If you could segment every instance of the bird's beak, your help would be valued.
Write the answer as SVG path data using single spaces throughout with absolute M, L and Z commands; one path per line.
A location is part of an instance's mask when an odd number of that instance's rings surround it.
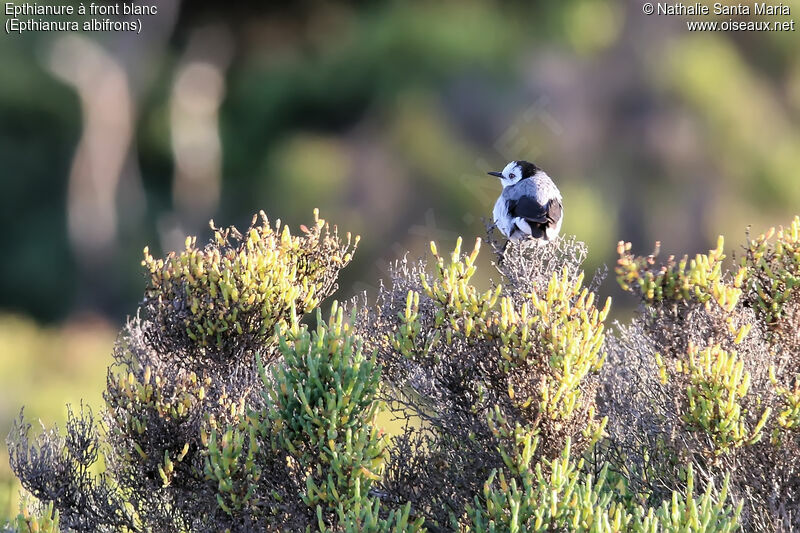
M 504 177 L 503 176 L 503 174 L 501 172 L 491 171 L 486 174 L 500 178 Z

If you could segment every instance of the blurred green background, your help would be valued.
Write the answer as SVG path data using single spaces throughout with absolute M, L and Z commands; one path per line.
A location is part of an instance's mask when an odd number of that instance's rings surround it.
M 448 247 L 462 234 L 468 243 L 480 235 L 501 186 L 484 172 L 501 169 L 509 159 L 529 159 L 546 169 L 564 192 L 565 230 L 590 245 L 589 268 L 613 264 L 617 240 L 629 240 L 643 254 L 660 238 L 664 253 L 695 253 L 706 249 L 724 232 L 729 248 L 739 245 L 749 224 L 756 233 L 800 213 L 800 38 L 797 33 L 689 33 L 682 17 L 644 16 L 639 0 L 566 0 L 561 2 L 393 1 L 231 3 L 158 1 L 159 15 L 143 19 L 143 33 L 1 35 L 0 45 L 0 250 L 0 433 L 5 435 L 23 404 L 28 418 L 50 424 L 64 419 L 66 403 L 84 400 L 98 408 L 115 335 L 127 315 L 134 314 L 144 285 L 140 262 L 143 246 L 162 253 L 181 247 L 186 234 L 208 238 L 208 221 L 245 226 L 258 209 L 293 225 L 310 221 L 314 207 L 343 230 L 363 235 L 360 250 L 340 281 L 340 299 L 375 289 L 392 260 L 423 255 L 431 238 Z M 4 448 L 0 449 L 0 518 L 17 510 L 15 487 Z M 602 291 L 617 296 L 611 279 Z

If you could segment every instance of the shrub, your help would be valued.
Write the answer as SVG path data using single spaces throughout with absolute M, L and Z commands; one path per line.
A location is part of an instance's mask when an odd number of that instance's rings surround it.
M 211 359 L 229 358 L 238 359 L 242 352 L 254 352 L 273 342 L 275 325 L 286 325 L 292 306 L 306 314 L 334 291 L 339 270 L 350 262 L 358 237 L 342 245 L 334 228 L 333 234 L 315 210 L 312 229 L 302 226 L 303 237 L 292 236 L 290 229 L 278 220 L 273 229 L 263 211 L 254 217 L 250 227 L 243 236 L 235 227 L 216 229 L 212 220 L 213 240 L 204 248 L 197 248 L 195 237 L 187 237 L 185 250 L 177 254 L 172 252 L 164 259 L 154 259 L 145 247 L 143 265 L 150 275 L 142 308 L 148 318 L 145 333 L 150 346 L 164 354 L 185 361 L 190 358 Z
M 645 258 L 632 255 L 630 244 L 620 243 L 616 271 L 621 287 L 638 296 L 642 305 L 630 325 L 617 325 L 618 334 L 611 337 L 600 411 L 609 417 L 609 439 L 603 443 L 601 458 L 610 462 L 643 500 L 654 504 L 686 484 L 686 467 L 692 467 L 701 483 L 729 475 L 731 498 L 743 503 L 742 522 L 749 531 L 782 531 L 800 528 L 800 487 L 797 456 L 800 451 L 800 437 L 796 430 L 799 397 L 796 378 L 800 368 L 800 320 L 797 275 L 800 270 L 800 218 L 795 218 L 789 229 L 772 230 L 747 244 L 738 267 L 725 269 L 722 236 L 717 248 L 692 260 L 671 258 L 657 265 L 657 252 Z
M 595 305 L 596 294 L 583 286 L 583 275 L 576 263 L 586 254 L 583 244 L 568 240 L 553 248 L 520 247 L 511 243 L 499 267 L 503 282 L 481 291 L 472 282 L 481 243 L 479 239 L 470 254 L 461 254 L 461 239 L 447 259 L 432 245 L 433 275 L 428 274 L 425 263 L 399 262 L 392 271 L 391 285 L 381 289 L 376 307 L 361 309 L 358 331 L 383 366 L 384 398 L 398 417 L 410 422 L 391 450 L 388 468 L 380 488 L 397 501 L 410 501 L 413 508 L 426 517 L 428 526 L 457 528 L 466 521 L 466 511 L 492 471 L 504 465 L 489 415 L 495 411 L 512 425 L 518 423 L 542 436 L 533 461 L 558 456 L 569 438 L 578 452 L 586 449 L 601 436 L 606 421 L 595 416 L 594 392 L 597 385 L 597 372 L 604 360 L 603 322 L 608 312 L 609 302 L 600 310 Z
M 532 465 L 531 459 L 538 440 L 529 433 L 521 435 L 518 427 L 516 438 L 521 439 L 510 482 L 501 471 L 497 480 L 494 471 L 484 486 L 483 499 L 475 498 L 475 506 L 468 509 L 475 532 L 513 531 L 539 532 L 562 531 L 607 533 L 625 531 L 640 533 L 697 531 L 712 532 L 731 532 L 737 529 L 741 505 L 734 510 L 726 506 L 728 481 L 726 477 L 719 495 L 711 483 L 699 499 L 695 498 L 693 487 L 694 477 L 691 466 L 687 470 L 687 486 L 685 496 L 674 491 L 671 498 L 656 509 L 636 506 L 631 513 L 608 483 L 607 465 L 602 468 L 595 478 L 584 470 L 583 460 L 576 462 L 570 459 L 569 440 L 560 459 L 548 460 Z
M 748 287 L 750 291 L 750 301 L 754 303 L 762 319 L 777 331 L 783 333 L 783 329 L 779 324 L 782 318 L 786 316 L 793 317 L 797 306 L 797 289 L 800 285 L 800 216 L 796 216 L 788 228 L 778 228 L 777 235 L 774 228 L 752 241 L 748 241 L 743 262 L 748 274 Z M 776 236 L 775 243 L 771 240 Z
M 765 234 L 748 243 L 742 262 L 747 270 L 748 301 L 756 310 L 760 319 L 765 325 L 774 360 L 770 368 L 770 380 L 779 398 L 777 408 L 777 427 L 773 429 L 772 437 L 775 442 L 789 436 L 796 436 L 800 421 L 800 217 L 795 217 L 788 228 L 771 229 Z
M 623 242 L 616 270 L 620 284 L 640 298 L 641 306 L 630 323 L 605 330 L 611 301 L 598 302 L 599 272 L 587 286 L 582 264 L 587 252 L 584 244 L 564 237 L 548 247 L 514 242 L 500 250 L 489 234 L 498 276 L 481 289 L 474 283 L 481 240 L 469 254 L 461 253 L 461 239 L 452 253 L 443 257 L 432 242 L 432 263 L 399 261 L 373 304 L 354 299 L 347 311 L 335 302 L 326 320 L 317 306 L 335 290 L 338 271 L 349 262 L 357 239 L 342 239 L 319 218 L 298 237 L 262 216 L 244 233 L 215 229 L 211 243 L 202 249 L 190 238 L 185 250 L 158 260 L 144 252 L 149 279 L 140 313 L 126 325 L 116 345 L 99 424 L 88 409 L 70 412 L 64 437 L 55 428 L 33 438 L 22 416 L 10 438 L 11 465 L 27 490 L 41 503 L 21 513 L 12 530 L 141 531 L 559 531 L 684 531 L 783 530 L 799 527 L 797 465 L 799 415 L 797 319 L 797 227 L 751 242 L 735 272 L 726 269 L 721 245 L 693 261 L 634 256 Z M 405 421 L 405 432 L 390 439 L 377 423 L 387 412 Z M 303 324 L 302 317 L 316 308 L 316 326 Z
M 343 319 L 343 310 L 334 303 L 331 320 L 326 328 L 318 312 L 319 327 L 312 335 L 294 320 L 288 337 L 281 337 L 281 350 L 285 361 L 275 369 L 274 382 L 280 385 L 270 390 L 271 422 L 281 447 L 289 452 L 298 470 L 306 472 L 304 502 L 329 524 L 337 513 L 341 516 L 361 502 L 375 480 L 380 478 L 385 460 L 386 438 L 375 424 L 379 406 L 376 398 L 379 387 L 379 375 L 374 358 L 367 358 L 363 353 L 361 340 L 351 332 L 351 323 Z
M 433 268 L 430 274 L 424 262 L 398 262 L 392 271 L 391 285 L 382 287 L 375 308 L 363 307 L 359 316 L 359 331 L 383 365 L 384 399 L 397 416 L 407 421 L 404 434 L 395 438 L 389 449 L 390 460 L 379 487 L 385 501 L 412 503 L 412 509 L 426 517 L 425 525 L 433 530 L 517 531 L 593 530 L 618 531 L 700 530 L 701 522 L 711 531 L 729 531 L 738 527 L 739 511 L 728 506 L 727 482 L 718 494 L 710 483 L 699 501 L 692 494 L 693 472 L 662 501 L 652 502 L 634 491 L 625 478 L 612 470 L 613 464 L 588 461 L 608 446 L 604 429 L 608 419 L 597 415 L 596 395 L 608 345 L 604 325 L 611 301 L 607 300 L 600 309 L 595 303 L 601 273 L 585 288 L 581 266 L 587 250 L 581 242 L 564 239 L 549 247 L 510 243 L 495 259 L 501 281 L 482 291 L 472 283 L 480 241 L 470 254 L 461 254 L 460 241 L 449 258 L 442 257 L 432 243 Z
M 711 438 L 710 452 L 716 454 L 727 453 L 732 448 L 760 441 L 762 429 L 771 412 L 769 408 L 764 409 L 754 428 L 747 428 L 747 411 L 741 406 L 749 393 L 750 373 L 743 370 L 743 363 L 736 352 L 726 352 L 718 343 L 701 350 L 691 343 L 686 358 L 677 358 L 674 369 L 668 370 L 657 352 L 655 356 L 663 382 L 673 379 L 680 382 L 676 387 L 686 393 L 677 399 L 681 403 L 682 421 L 687 429 L 702 432 Z
M 28 437 L 30 426 L 21 419 L 10 437 L 11 465 L 24 487 L 41 501 L 51 502 L 59 512 L 61 528 L 83 531 L 165 531 L 250 530 L 256 527 L 301 528 L 317 520 L 307 488 L 304 456 L 294 457 L 271 417 L 270 390 L 291 388 L 301 369 L 281 373 L 278 369 L 294 336 L 304 337 L 293 310 L 305 314 L 335 290 L 338 271 L 349 262 L 357 239 L 341 241 L 335 231 L 315 215 L 314 225 L 296 237 L 278 223 L 272 228 L 263 213 L 242 236 L 235 228 L 215 229 L 211 243 L 200 249 L 194 239 L 187 239 L 186 249 L 157 260 L 145 251 L 144 265 L 150 276 L 140 313 L 127 324 L 114 349 L 115 363 L 109 370 L 102 424 L 97 425 L 88 409 L 68 418 L 65 438 L 54 430 L 43 433 L 33 443 Z M 349 423 L 370 454 L 381 441 L 371 432 L 361 411 L 355 410 Z M 347 375 L 349 386 L 375 384 L 377 369 L 368 366 L 356 376 Z M 336 352 L 342 371 L 359 354 Z M 331 472 L 332 464 L 313 464 L 324 480 Z M 92 475 L 92 467 L 102 457 L 106 470 Z M 275 377 L 260 374 L 256 355 Z

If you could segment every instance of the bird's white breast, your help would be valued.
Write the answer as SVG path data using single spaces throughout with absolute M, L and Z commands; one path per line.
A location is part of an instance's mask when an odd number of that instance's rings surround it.
M 503 194 L 501 194 L 496 201 L 493 211 L 493 218 L 496 225 L 501 232 L 507 237 L 509 236 L 513 228 L 514 222 L 512 218 L 509 215 L 507 207 L 507 201 Z

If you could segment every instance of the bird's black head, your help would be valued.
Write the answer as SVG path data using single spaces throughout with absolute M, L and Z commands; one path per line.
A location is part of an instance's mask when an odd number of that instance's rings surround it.
M 534 175 L 534 174 L 541 169 L 533 163 L 522 160 L 516 162 L 518 167 L 521 173 L 522 179 L 528 178 Z

